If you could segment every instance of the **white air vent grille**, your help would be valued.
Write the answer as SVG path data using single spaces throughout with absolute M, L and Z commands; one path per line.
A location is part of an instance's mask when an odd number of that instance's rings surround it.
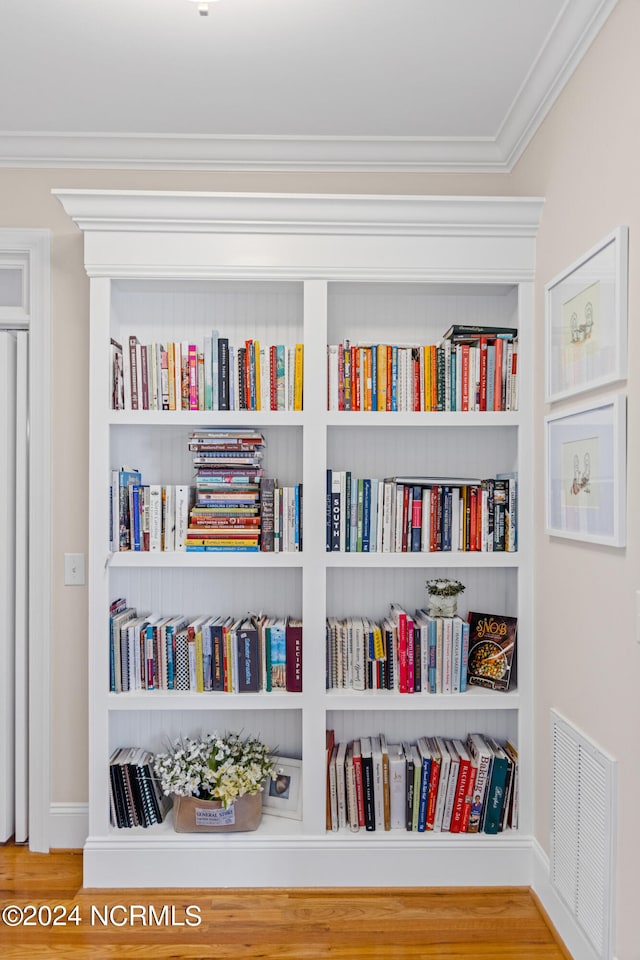
M 615 762 L 555 712 L 551 710 L 553 781 L 551 876 L 554 885 L 599 957 L 608 960 L 612 956 L 611 929 L 614 872 L 613 857 L 615 826 Z

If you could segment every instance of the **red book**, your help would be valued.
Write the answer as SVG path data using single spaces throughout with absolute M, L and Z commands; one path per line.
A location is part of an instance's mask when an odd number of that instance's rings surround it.
M 435 738 L 431 737 L 426 739 L 431 755 L 430 779 L 426 820 L 426 830 L 433 830 L 434 826 L 438 790 L 442 758 Z
M 431 487 L 430 492 L 430 539 L 429 548 L 430 552 L 435 552 L 438 548 L 438 517 L 439 491 L 439 487 L 436 485 Z
M 302 621 L 294 618 L 288 618 L 285 631 L 286 643 L 286 689 L 290 692 L 302 692 Z
M 406 612 L 393 603 L 391 608 L 397 627 L 398 661 L 398 671 L 399 693 L 408 693 L 407 652 L 407 617 Z
M 420 366 L 420 362 L 419 358 L 420 352 L 418 348 L 413 348 L 411 352 L 413 380 L 413 404 L 412 408 L 414 412 L 420 412 L 421 408 Z
M 453 743 L 458 754 L 459 758 L 459 770 L 450 828 L 450 832 L 461 832 L 463 819 L 463 811 L 469 792 L 469 786 L 472 766 L 470 757 L 463 742 L 456 739 Z
M 479 342 L 480 352 L 479 405 L 480 411 L 487 411 L 487 338 L 481 338 Z
M 392 403 L 393 397 L 392 393 L 393 353 L 392 346 L 388 344 L 387 351 L 387 382 L 386 405 L 386 411 L 392 411 Z
M 460 828 L 460 832 L 464 833 L 468 832 L 468 828 L 471 808 L 473 800 L 473 794 L 477 773 L 477 768 L 472 759 L 469 770 L 469 776 L 463 801 L 462 814 Z
M 502 377 L 503 355 L 504 350 L 502 338 L 498 338 L 494 341 L 495 349 L 495 372 L 493 396 L 493 403 L 492 410 L 497 411 L 504 409 L 503 402 L 503 391 L 502 387 L 503 383 Z
M 412 694 L 415 690 L 415 663 L 414 630 L 414 620 L 408 615 L 406 619 L 407 637 L 406 643 L 407 647 L 407 693 Z
M 353 740 L 353 759 L 356 788 L 356 799 L 358 818 L 358 825 L 363 828 L 366 826 L 364 800 L 364 791 L 361 750 L 360 739 Z
M 469 344 L 462 344 L 461 351 L 462 349 L 462 370 L 461 377 L 462 390 L 461 407 L 462 411 L 467 412 L 469 411 L 469 360 L 470 356 L 469 351 Z
M 420 542 L 421 538 L 422 520 L 422 500 L 421 495 L 416 496 L 414 491 L 412 506 L 411 526 L 412 530 L 411 549 L 413 552 L 420 551 L 421 547 Z M 415 489 L 420 493 L 420 488 Z

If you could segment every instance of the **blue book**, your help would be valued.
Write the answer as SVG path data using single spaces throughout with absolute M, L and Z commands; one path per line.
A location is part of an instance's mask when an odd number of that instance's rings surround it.
M 141 551 L 141 526 L 140 522 L 141 512 L 141 495 L 142 485 L 137 483 L 131 484 L 131 506 L 132 550 L 137 551 Z
M 428 649 L 429 653 L 428 662 L 428 672 L 429 692 L 435 694 L 437 690 L 437 627 L 435 619 L 430 617 L 428 620 Z
M 467 621 L 463 621 L 462 628 L 461 664 L 460 683 L 460 693 L 466 692 L 467 686 L 468 658 L 469 646 L 470 625 Z
M 420 787 L 418 815 L 418 832 L 425 832 L 430 778 L 431 762 L 431 757 L 425 737 L 420 737 L 417 741 L 418 750 L 422 761 Z
M 205 623 L 202 628 L 202 645 L 203 667 L 204 691 L 212 691 L 212 657 L 213 653 L 212 638 L 212 632 L 210 624 Z
M 371 407 L 371 411 L 377 411 L 377 383 L 378 379 L 377 368 L 377 345 L 373 345 L 371 348 L 371 355 L 372 359 L 371 363 L 372 377 L 372 384 Z
M 398 379 L 398 349 L 397 345 L 392 345 L 391 349 L 392 355 L 391 384 L 391 410 L 395 412 L 399 409 L 397 403 L 398 395 L 397 381 Z
M 300 485 L 296 484 L 294 488 L 294 547 L 296 551 L 300 551 L 300 522 L 301 518 L 300 511 Z
M 370 533 L 371 511 L 371 481 L 368 477 L 363 480 L 363 500 L 362 523 L 362 552 L 370 552 Z
M 495 834 L 499 832 L 500 821 L 505 792 L 505 787 L 509 762 L 507 755 L 499 744 L 492 737 L 482 735 L 484 740 L 494 755 L 491 772 L 491 778 L 486 791 L 482 817 L 482 824 L 481 829 L 488 834 Z
M 326 473 L 326 552 L 332 552 L 332 537 L 331 520 L 332 498 L 332 470 L 327 468 Z

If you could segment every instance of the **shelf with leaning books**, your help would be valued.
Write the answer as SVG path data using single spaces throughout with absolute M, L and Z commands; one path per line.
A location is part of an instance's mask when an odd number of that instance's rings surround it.
M 486 732 L 464 732 L 460 722 L 447 730 L 440 725 L 425 725 L 422 732 L 402 735 L 398 726 L 384 726 L 384 732 L 372 733 L 365 720 L 344 725 L 339 715 L 332 715 L 327 733 L 327 785 L 326 828 L 334 834 L 342 831 L 367 835 L 414 834 L 416 840 L 451 833 L 475 839 L 479 835 L 496 837 L 506 831 L 516 832 L 518 826 L 520 794 L 518 751 L 509 732 L 497 737 Z
M 180 693 L 208 694 L 212 697 L 237 694 L 242 695 L 265 693 L 302 693 L 303 626 L 300 616 L 245 613 L 241 615 L 213 614 L 188 615 L 170 610 L 165 603 L 151 612 L 128 604 L 124 597 L 111 602 L 109 614 L 109 691 L 114 694 L 141 693 L 148 695 Z

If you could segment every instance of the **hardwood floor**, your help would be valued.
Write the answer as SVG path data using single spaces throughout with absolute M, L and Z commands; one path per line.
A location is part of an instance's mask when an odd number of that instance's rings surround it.
M 566 960 L 569 956 L 548 926 L 532 894 L 526 888 L 320 889 L 220 890 L 90 890 L 82 888 L 82 851 L 57 851 L 49 855 L 31 854 L 25 847 L 8 844 L 0 848 L 0 912 L 14 904 L 34 925 L 8 926 L 15 914 L 8 910 L 0 924 L 0 954 L 4 960 L 44 960 L 53 956 L 73 960 L 120 958 L 159 960 L 229 960 L 429 960 Z

